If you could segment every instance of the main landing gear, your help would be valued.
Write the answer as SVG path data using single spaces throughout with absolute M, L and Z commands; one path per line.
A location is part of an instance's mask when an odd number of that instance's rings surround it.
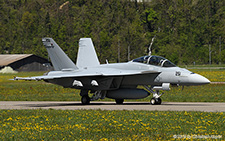
M 83 105 L 87 105 L 90 104 L 90 97 L 87 95 L 83 96 L 82 95 L 81 102 Z
M 91 100 L 89 96 L 88 95 L 88 90 L 81 90 L 80 92 L 80 96 L 82 96 L 81 101 L 82 104 L 84 105 L 88 105 L 89 104 Z
M 125 99 L 115 99 L 117 105 L 118 104 L 123 104 L 124 100 Z
M 87 105 L 90 104 L 90 101 L 94 101 L 100 99 L 104 99 L 106 95 L 106 92 L 98 91 L 96 91 L 94 92 L 92 97 L 90 98 L 88 95 L 88 91 L 90 90 L 81 90 L 80 92 L 80 96 L 82 96 L 81 101 L 81 102 L 83 105 Z

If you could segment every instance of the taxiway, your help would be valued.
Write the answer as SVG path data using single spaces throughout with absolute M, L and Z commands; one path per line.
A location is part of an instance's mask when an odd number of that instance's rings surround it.
M 138 110 L 159 111 L 192 111 L 213 112 L 225 112 L 225 103 L 221 103 L 201 102 L 164 102 L 160 105 L 151 105 L 147 102 L 124 102 L 124 104 L 122 105 L 118 105 L 114 103 L 116 102 L 109 102 L 99 101 L 91 102 L 90 105 L 83 105 L 78 101 L 0 101 L 0 109 L 51 109 L 72 110 L 76 110 L 85 109 L 85 110 L 89 109 L 112 110 Z

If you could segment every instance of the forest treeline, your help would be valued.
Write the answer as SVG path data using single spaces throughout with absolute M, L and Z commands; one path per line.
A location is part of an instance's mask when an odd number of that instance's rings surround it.
M 148 54 L 147 49 L 155 35 L 155 39 L 152 48 L 152 54 L 159 55 L 169 59 L 176 64 L 195 64 L 225 63 L 225 49 L 224 45 L 225 41 L 225 0 L 153 0 L 150 2 L 141 2 L 125 0 L 31 0 L 0 0 L 0 54 L 13 54 L 24 53 L 35 54 L 47 58 L 47 52 L 42 43 L 41 37 L 52 37 L 69 56 L 75 62 L 77 54 L 79 38 L 88 37 L 92 38 L 95 47 L 101 63 L 105 63 L 106 58 L 110 62 L 122 62 L 136 58 Z

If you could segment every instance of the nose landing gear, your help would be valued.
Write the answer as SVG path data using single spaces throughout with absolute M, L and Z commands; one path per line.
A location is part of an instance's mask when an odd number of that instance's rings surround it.
M 160 105 L 162 101 L 161 98 L 154 98 L 154 97 L 150 100 L 150 104 L 155 105 Z
M 164 94 L 162 92 L 160 95 L 159 90 L 159 89 L 154 90 L 156 91 L 153 90 L 154 88 L 149 87 L 145 85 L 144 86 L 145 88 L 153 94 L 153 98 L 150 100 L 150 104 L 155 105 L 161 105 L 162 101 L 160 97 Z

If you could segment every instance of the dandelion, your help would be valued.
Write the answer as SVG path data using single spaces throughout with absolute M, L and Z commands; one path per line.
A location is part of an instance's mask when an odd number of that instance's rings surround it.
M 14 120 L 10 117 L 6 120 L 9 121 Z

